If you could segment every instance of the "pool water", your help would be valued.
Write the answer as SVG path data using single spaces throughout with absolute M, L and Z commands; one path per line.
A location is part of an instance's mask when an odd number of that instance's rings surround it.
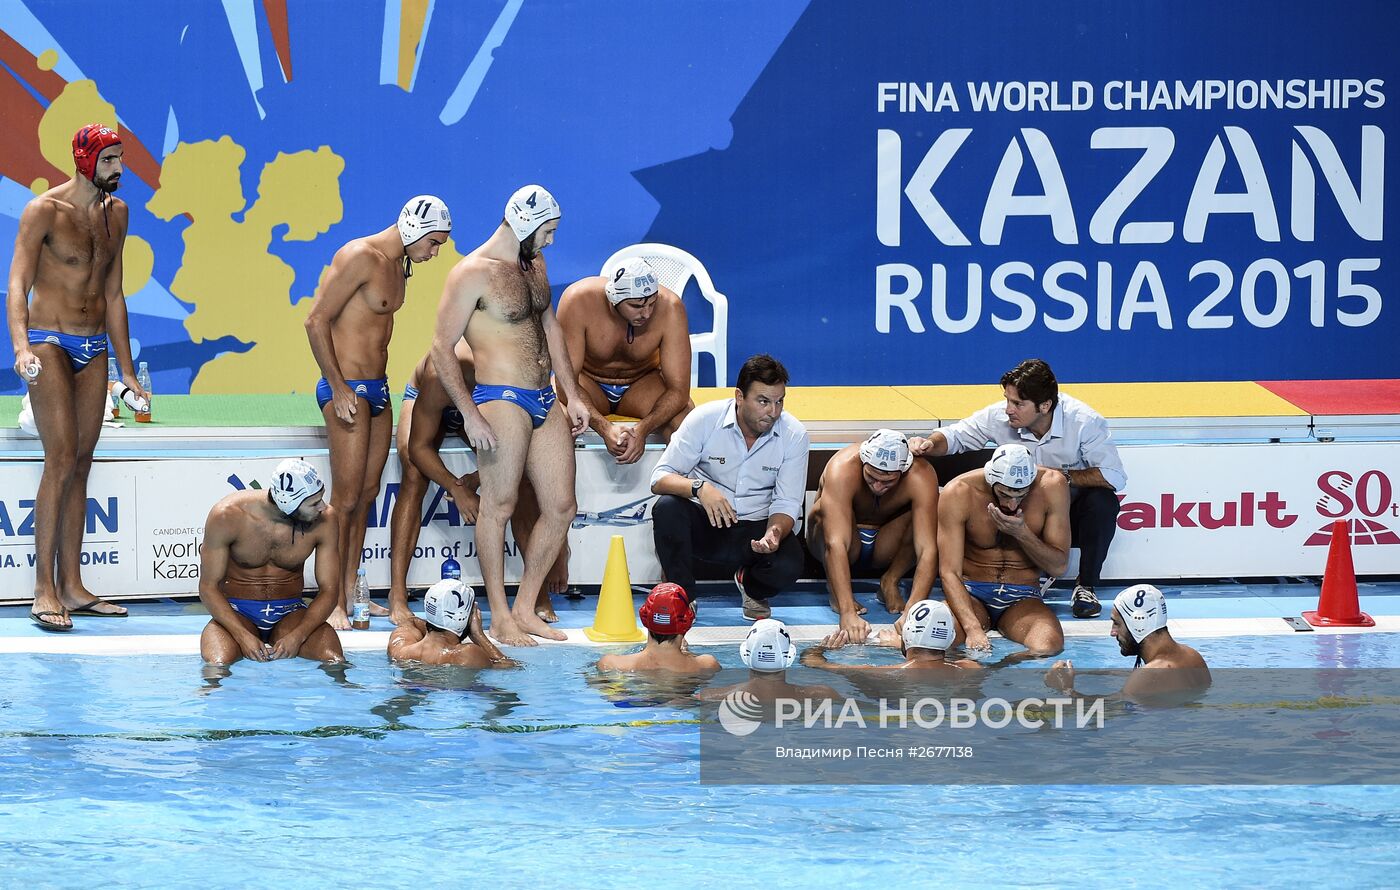
M 601 651 L 552 645 L 518 652 L 521 669 L 476 672 L 392 666 L 379 654 L 353 653 L 354 665 L 335 672 L 305 661 L 237 665 L 228 677 L 204 679 L 197 657 L 10 656 L 0 659 L 0 860 L 5 886 L 330 886 L 455 886 L 489 880 L 501 886 L 696 886 L 720 880 L 799 887 L 875 880 L 897 885 L 1160 886 L 1168 874 L 1172 885 L 1277 884 L 1305 879 L 1320 886 L 1393 886 L 1399 861 L 1400 791 L 1394 786 L 838 786 L 707 786 L 699 783 L 699 722 L 714 716 L 687 701 L 698 680 L 658 685 L 600 676 L 591 667 Z M 1400 667 L 1400 634 L 1334 635 L 1193 639 L 1213 667 Z M 1078 668 L 1122 668 L 1128 663 L 1102 640 L 1071 639 L 1066 654 Z M 715 650 L 727 668 L 737 666 L 736 646 Z M 1006 669 L 1043 671 L 1045 662 Z

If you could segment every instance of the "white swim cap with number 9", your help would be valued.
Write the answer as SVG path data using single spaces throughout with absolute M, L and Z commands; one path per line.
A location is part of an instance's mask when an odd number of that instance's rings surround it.
M 406 248 L 431 232 L 451 233 L 452 225 L 448 208 L 440 198 L 430 195 L 419 195 L 409 200 L 404 206 L 398 219 L 397 226 L 403 244 Z
M 1036 466 L 1028 449 L 1024 446 L 1017 444 L 1005 444 L 998 447 L 984 468 L 985 478 L 989 485 L 1001 484 L 1011 489 L 1022 490 L 1028 488 L 1034 483 L 1036 476 Z
M 918 648 L 940 651 L 945 651 L 953 645 L 956 629 L 954 619 L 948 606 L 943 602 L 935 600 L 923 600 L 912 604 L 902 629 L 902 639 L 906 649 Z
M 632 299 L 644 299 L 655 295 L 659 290 L 659 283 L 653 267 L 644 259 L 639 257 L 631 257 L 625 259 L 608 273 L 605 288 L 606 297 L 611 305 L 615 306 L 622 301 Z
M 776 619 L 760 619 L 753 626 L 740 648 L 741 661 L 752 670 L 764 672 L 779 672 L 791 667 L 796 657 L 796 648 L 785 625 Z
M 912 466 L 914 458 L 909 448 L 907 436 L 903 433 L 890 429 L 882 428 L 871 434 L 860 446 L 859 455 L 862 462 L 878 470 L 904 472 Z
M 305 461 L 293 457 L 280 462 L 274 472 L 272 483 L 269 490 L 274 501 L 284 514 L 290 516 L 296 512 L 306 499 L 321 491 L 324 487 L 315 468 Z
M 523 242 L 548 220 L 560 218 L 562 214 L 560 206 L 550 192 L 538 185 L 528 185 L 519 189 L 510 197 L 505 208 L 504 217 L 519 241 Z
M 1124 590 L 1115 597 L 1114 606 L 1135 641 L 1141 643 L 1149 634 L 1167 626 L 1167 611 L 1165 597 L 1159 589 L 1150 584 L 1138 584 Z

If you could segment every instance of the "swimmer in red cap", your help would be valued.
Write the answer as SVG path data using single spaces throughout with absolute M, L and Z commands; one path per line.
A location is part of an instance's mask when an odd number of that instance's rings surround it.
M 106 354 L 110 345 L 125 383 L 139 399 L 148 397 L 136 381 L 129 342 L 127 310 L 122 285 L 122 252 L 128 224 L 128 205 L 112 196 L 123 174 L 122 144 L 117 131 L 99 124 L 88 124 L 73 137 L 74 177 L 30 200 L 22 213 L 8 280 L 7 313 L 16 374 L 27 383 L 36 426 L 44 448 L 44 468 L 35 499 L 35 589 L 31 620 L 47 631 L 68 631 L 72 626 L 70 615 L 125 617 L 127 610 L 99 599 L 83 585 L 80 573 L 87 481 L 107 397 Z
M 712 674 L 721 668 L 713 655 L 693 655 L 683 649 L 684 634 L 694 625 L 695 610 L 680 586 L 673 583 L 661 583 L 653 589 L 639 611 L 640 620 L 649 632 L 645 647 L 638 652 L 626 655 L 606 655 L 597 662 L 598 669 L 608 671 L 664 671 L 689 674 Z

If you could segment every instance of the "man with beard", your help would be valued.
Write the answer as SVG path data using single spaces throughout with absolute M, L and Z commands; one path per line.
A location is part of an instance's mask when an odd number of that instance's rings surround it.
M 564 290 L 557 315 L 565 333 L 578 384 L 588 403 L 590 424 L 619 464 L 632 464 L 641 458 L 648 434 L 657 431 L 666 443 L 693 406 L 689 396 L 691 354 L 687 315 L 681 299 L 673 292 L 660 286 L 653 268 L 642 257 L 627 258 L 604 275 L 582 279 Z M 610 413 L 640 418 L 634 426 L 624 428 L 607 420 Z
M 533 635 L 556 640 L 567 638 L 535 614 L 536 599 L 576 512 L 574 438 L 587 428 L 589 413 L 577 387 L 564 336 L 553 310 L 546 266 L 541 251 L 551 244 L 561 216 L 559 205 L 545 188 L 533 184 L 517 190 L 505 205 L 504 218 L 489 239 L 461 260 L 448 275 L 440 306 L 431 356 L 440 381 L 461 414 L 464 434 L 477 455 L 481 484 L 480 505 L 475 532 L 480 567 L 490 606 L 492 636 L 506 645 L 536 646 Z M 513 609 L 507 604 L 504 583 L 504 527 L 515 511 L 522 475 L 532 481 L 541 513 L 525 552 L 523 574 Z M 454 348 L 464 333 L 473 355 L 477 383 L 469 393 Z M 568 403 L 556 406 L 551 369 Z
M 1190 699 L 1211 685 L 1211 677 L 1206 663 L 1198 651 L 1174 640 L 1167 627 L 1167 609 L 1164 595 L 1157 587 L 1147 584 L 1140 584 L 1125 589 L 1115 598 L 1112 613 L 1111 635 L 1117 640 L 1122 655 L 1136 658 L 1135 666 L 1120 692 L 1113 696 L 1150 704 L 1171 704 Z M 1071 661 L 1062 660 L 1055 663 L 1045 676 L 1046 685 L 1074 695 L 1075 672 Z
M 315 469 L 303 461 L 290 458 L 280 462 L 266 491 L 251 489 L 229 493 L 210 510 L 201 551 L 200 598 L 212 618 L 201 635 L 201 655 L 208 664 L 228 665 L 244 657 L 260 662 L 300 656 L 324 662 L 343 662 L 343 651 L 335 630 L 325 622 L 338 602 L 337 522 L 325 502 L 325 488 Z M 318 592 L 309 609 L 303 601 L 304 565 L 314 553 Z
M 128 205 L 113 196 L 123 172 L 123 147 L 115 129 L 91 123 L 78 130 L 72 141 L 75 177 L 29 201 L 21 216 L 8 282 L 7 312 L 16 372 L 28 385 L 35 421 L 44 451 L 44 467 L 35 501 L 35 589 L 31 620 L 46 631 L 70 631 L 72 614 L 103 617 L 126 617 L 127 610 L 98 598 L 83 585 L 79 568 L 86 515 L 87 483 L 108 395 L 105 354 L 111 344 L 125 384 L 135 391 L 135 399 L 149 399 L 136 380 L 132 366 L 126 305 L 122 285 L 122 254 L 128 226 Z

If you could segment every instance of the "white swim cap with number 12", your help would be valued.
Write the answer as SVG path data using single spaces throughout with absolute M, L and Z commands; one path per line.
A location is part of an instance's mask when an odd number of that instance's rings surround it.
M 279 463 L 274 472 L 272 483 L 269 489 L 272 499 L 283 513 L 291 517 L 307 499 L 325 488 L 315 468 L 304 460 L 289 458 Z

